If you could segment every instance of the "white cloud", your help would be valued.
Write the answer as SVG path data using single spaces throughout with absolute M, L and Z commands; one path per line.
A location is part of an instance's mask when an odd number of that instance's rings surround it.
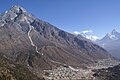
M 99 37 L 95 36 L 91 36 L 95 39 L 99 39 Z
M 72 32 L 77 35 L 81 33 L 81 32 L 76 31 Z
M 81 32 L 85 33 L 92 33 L 94 31 L 92 30 L 85 30 Z

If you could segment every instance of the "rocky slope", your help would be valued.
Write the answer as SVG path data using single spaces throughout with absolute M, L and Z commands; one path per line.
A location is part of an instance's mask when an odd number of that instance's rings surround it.
M 95 71 L 96 73 L 92 76 L 95 76 L 97 80 L 120 80 L 120 65 L 117 65 L 117 66 L 106 68 L 108 69 L 100 69 Z
M 30 71 L 35 73 L 39 76 L 42 76 L 43 70 L 48 70 L 56 68 L 59 66 L 65 66 L 80 67 L 84 67 L 88 64 L 92 63 L 97 59 L 104 59 L 111 58 L 107 51 L 95 44 L 94 44 L 81 36 L 77 37 L 72 34 L 71 34 L 59 29 L 56 27 L 48 23 L 37 18 L 30 14 L 23 8 L 19 6 L 13 6 L 11 9 L 5 12 L 0 15 L 0 53 L 10 60 L 17 64 L 27 66 Z
M 24 65 L 15 64 L 4 57 L 5 56 L 0 55 L 0 80 L 46 80 L 43 78 L 39 78 L 28 70 L 27 67 L 23 66 Z

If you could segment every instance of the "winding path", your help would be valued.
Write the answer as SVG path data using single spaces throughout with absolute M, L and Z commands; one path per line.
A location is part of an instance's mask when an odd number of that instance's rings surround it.
M 42 55 L 44 54 L 42 52 L 41 54 L 38 50 L 38 47 L 34 44 L 30 35 L 31 30 L 35 28 L 32 26 L 30 26 L 29 29 L 28 33 L 28 37 L 30 41 L 32 46 L 35 47 L 37 53 L 38 53 Z

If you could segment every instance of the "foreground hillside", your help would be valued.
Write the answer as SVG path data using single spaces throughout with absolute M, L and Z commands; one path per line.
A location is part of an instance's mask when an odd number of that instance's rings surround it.
M 120 75 L 119 71 L 120 69 L 120 65 L 116 66 L 112 68 L 105 69 L 101 69 L 101 68 L 105 68 L 111 66 L 112 63 L 112 66 L 118 64 L 116 61 L 112 60 L 103 60 L 96 63 L 92 66 L 91 67 L 90 69 L 86 68 L 82 69 L 78 68 L 74 68 L 70 66 L 62 66 L 52 70 L 44 70 L 44 73 L 42 77 L 39 76 L 39 78 L 34 74 L 30 71 L 29 70 L 26 66 L 17 64 L 15 64 L 7 59 L 6 60 L 6 56 L 4 56 L 0 55 L 0 80 L 95 80 L 93 79 L 98 80 L 118 80 L 120 79 L 119 75 Z M 97 71 L 92 71 L 93 69 L 97 69 L 95 70 Z M 100 69 L 100 70 L 96 70 L 98 69 Z M 45 78 L 42 78 L 43 77 Z
M 100 69 L 95 71 L 96 73 L 92 76 L 95 76 L 97 80 L 120 80 L 120 65 L 119 65 L 105 69 Z
M 1 55 L 0 56 L 0 80 L 45 80 L 41 78 L 39 78 L 31 73 L 26 67 L 21 65 L 15 64 L 14 64 Z

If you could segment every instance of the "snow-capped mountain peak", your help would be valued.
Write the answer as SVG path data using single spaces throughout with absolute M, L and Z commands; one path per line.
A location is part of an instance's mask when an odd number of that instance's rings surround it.
M 115 34 L 109 33 L 107 33 L 107 35 L 110 39 L 115 40 L 117 40 L 118 39 Z
M 113 29 L 111 33 L 114 34 L 118 33 L 117 29 Z
M 120 51 L 119 46 L 120 48 L 120 33 L 115 29 L 113 29 L 113 30 L 105 35 L 106 36 L 101 39 L 97 41 L 96 40 L 96 44 L 97 44 L 105 49 L 114 56 L 117 57 L 119 56 L 120 59 L 119 53 Z
M 120 33 L 116 31 L 118 30 L 114 29 L 110 32 L 108 33 L 107 33 L 106 37 L 107 37 L 112 40 L 118 40 L 120 37 Z
M 93 35 L 92 32 L 92 30 L 87 30 L 80 32 L 76 31 L 72 33 L 75 35 L 80 35 L 94 42 L 99 39 L 98 37 Z
M 10 11 L 14 11 L 16 13 L 27 12 L 24 8 L 18 5 L 14 5 L 13 7 L 12 5 L 12 9 L 11 7 Z
M 88 33 L 83 33 L 79 34 L 86 38 L 92 41 L 95 41 L 99 39 L 98 37 Z

